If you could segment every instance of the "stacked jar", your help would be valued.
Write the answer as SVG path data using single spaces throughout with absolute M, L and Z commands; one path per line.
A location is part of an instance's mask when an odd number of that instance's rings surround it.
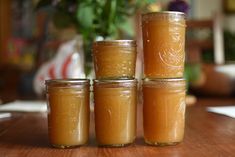
M 186 86 L 185 80 L 183 77 L 184 70 L 185 52 L 184 48 L 185 44 L 185 15 L 180 12 L 153 12 L 153 13 L 142 14 L 143 51 L 144 57 L 144 77 L 142 86 L 143 92 L 143 114 L 144 136 L 145 141 L 147 144 L 160 146 L 169 145 L 174 145 L 183 141 L 185 120 L 185 96 Z
M 135 139 L 136 135 L 136 115 L 137 93 L 137 81 L 135 78 L 136 50 L 136 42 L 132 40 L 107 40 L 105 41 L 98 41 L 93 43 L 93 49 L 92 47 L 96 79 L 95 79 L 93 84 L 94 94 L 94 102 L 95 124 L 96 140 L 99 146 L 103 146 L 118 147 L 127 145 L 133 143 Z

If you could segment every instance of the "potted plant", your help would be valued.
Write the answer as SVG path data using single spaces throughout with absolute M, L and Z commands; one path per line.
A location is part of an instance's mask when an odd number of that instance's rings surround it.
M 131 37 L 134 35 L 134 31 L 130 17 L 134 15 L 137 9 L 139 9 L 150 3 L 156 2 L 153 0 L 68 0 L 40 0 L 37 5 L 35 9 L 39 9 L 47 7 L 50 11 L 53 23 L 57 28 L 65 28 L 69 26 L 73 26 L 78 33 L 82 35 L 83 39 L 85 54 L 87 65 L 92 61 L 91 52 L 91 45 L 94 40 L 111 39 L 118 39 L 124 34 L 129 37 Z

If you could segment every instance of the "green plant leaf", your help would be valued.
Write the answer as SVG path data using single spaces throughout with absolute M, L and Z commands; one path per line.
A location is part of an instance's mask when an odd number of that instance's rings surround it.
M 134 36 L 135 32 L 133 28 L 134 27 L 131 20 L 129 19 L 124 20 L 122 23 L 121 22 L 118 26 L 118 28 L 124 32 L 129 36 L 131 37 Z
M 157 1 L 155 0 L 145 0 L 147 4 L 148 3 L 155 3 Z
M 88 29 L 92 28 L 93 24 L 93 21 L 95 17 L 94 14 L 93 8 L 87 4 L 83 3 L 81 4 L 80 4 L 77 10 L 76 15 L 78 21 L 81 27 L 82 26 L 84 28 L 90 28 Z

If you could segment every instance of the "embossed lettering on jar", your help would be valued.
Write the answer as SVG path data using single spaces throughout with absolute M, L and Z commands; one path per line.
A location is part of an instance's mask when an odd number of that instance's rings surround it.
M 94 62 L 96 78 L 99 79 L 133 79 L 135 76 L 136 55 L 136 42 L 132 40 L 112 40 L 108 41 L 98 41 L 93 44 L 93 48 Z
M 137 80 L 95 80 L 94 85 L 94 101 L 95 107 L 94 105 L 95 115 L 95 124 L 96 138 L 99 146 L 111 146 L 115 147 L 124 146 L 131 143 L 135 140 L 136 134 L 136 120 L 137 86 Z
M 185 15 L 180 12 L 155 12 L 153 13 L 149 13 L 142 15 L 142 28 L 143 38 L 144 60 L 144 71 L 145 77 L 154 78 L 173 78 L 182 77 L 184 72 L 185 50 Z

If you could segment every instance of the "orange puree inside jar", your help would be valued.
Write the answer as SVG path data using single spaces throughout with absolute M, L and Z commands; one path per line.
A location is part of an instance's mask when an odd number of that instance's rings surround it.
M 99 79 L 133 79 L 135 76 L 136 55 L 136 42 L 132 40 L 113 40 L 109 41 L 98 41 L 93 44 L 93 53 L 95 70 L 96 78 Z
M 157 79 L 155 80 L 144 80 L 143 85 L 143 114 L 144 134 L 145 142 L 151 145 L 158 145 L 160 146 L 177 144 L 183 140 L 184 133 L 185 119 L 185 79 Z
M 61 148 L 72 147 L 82 145 L 87 143 L 89 134 L 89 84 L 88 80 L 74 80 L 70 79 L 68 80 L 50 80 L 46 82 L 47 88 L 48 110 L 48 125 L 49 139 L 51 144 L 55 147 Z
M 111 146 L 115 147 L 124 146 L 133 142 L 134 142 L 136 135 L 136 113 L 137 93 L 136 80 L 109 80 L 105 81 L 95 80 L 94 88 L 95 118 L 95 124 L 96 138 L 99 146 Z
M 143 41 L 144 63 L 144 73 L 145 77 L 152 78 L 176 78 L 183 77 L 185 56 L 185 17 L 183 13 L 177 12 L 156 12 L 154 13 L 147 13 L 142 16 L 142 27 Z

